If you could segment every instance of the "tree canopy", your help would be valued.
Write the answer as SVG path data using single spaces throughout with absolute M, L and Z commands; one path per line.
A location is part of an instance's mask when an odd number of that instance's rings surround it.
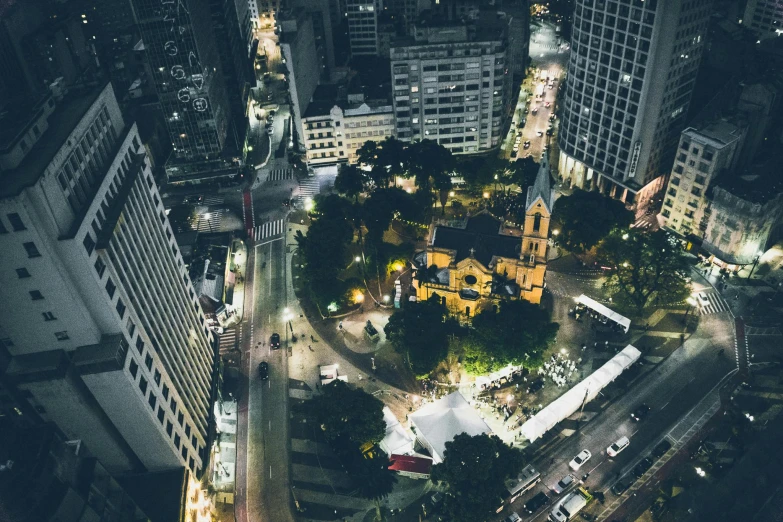
M 633 213 L 627 209 L 621 201 L 607 197 L 595 191 L 585 191 L 576 189 L 572 195 L 560 197 L 556 202 L 552 216 L 561 224 L 561 230 L 558 238 L 561 244 L 568 250 L 577 254 L 587 251 L 601 242 L 612 230 L 628 227 L 633 221 Z
M 508 172 L 508 182 L 518 185 L 520 188 L 524 189 L 534 184 L 540 165 L 530 156 L 524 158 L 520 158 L 510 164 Z
M 503 301 L 497 311 L 486 309 L 475 316 L 472 323 L 473 329 L 463 344 L 465 351 L 463 358 L 463 366 L 468 373 L 479 374 L 494 371 L 510 364 L 534 368 L 541 365 L 544 351 L 553 341 L 560 325 L 551 321 L 548 312 L 539 306 L 524 300 Z
M 366 176 L 358 166 L 346 164 L 340 166 L 339 170 L 334 182 L 334 189 L 348 197 L 358 201 L 358 197 L 365 189 Z
M 383 402 L 359 388 L 355 389 L 339 379 L 331 383 L 322 387 L 322 394 L 305 403 L 305 412 L 319 424 L 328 440 L 335 440 L 339 438 L 347 439 L 353 442 L 358 446 L 367 443 L 375 444 L 381 441 L 385 435 L 386 426 L 383 416 Z
M 490 436 L 485 434 L 473 436 L 463 433 L 446 443 L 443 462 L 433 467 L 431 476 L 432 480 L 445 482 L 447 486 L 447 493 L 444 499 L 444 510 L 451 519 L 457 522 L 472 522 L 485 520 L 493 514 L 501 494 L 506 479 L 517 474 L 523 466 L 525 460 L 520 450 L 510 447 L 495 435 Z
M 395 472 L 389 469 L 391 462 L 386 454 L 380 451 L 361 459 L 351 473 L 354 480 L 358 487 L 357 496 L 374 501 L 376 509 L 376 520 L 381 520 L 381 513 L 380 509 L 381 501 L 387 497 L 393 490 L 393 488 L 397 481 L 397 476 Z
M 627 232 L 615 230 L 599 245 L 598 256 L 602 263 L 610 269 L 606 287 L 613 295 L 615 299 L 633 306 L 638 314 L 649 304 L 680 304 L 690 293 L 687 272 L 689 264 L 683 253 L 681 244 L 673 237 L 662 231 L 650 233 L 638 232 L 633 229 Z
M 387 338 L 398 352 L 406 355 L 416 376 L 426 376 L 446 357 L 448 350 L 448 334 L 453 330 L 454 326 L 451 320 L 446 320 L 447 314 L 445 308 L 436 297 L 426 301 L 408 302 L 400 309 L 395 311 L 384 328 Z

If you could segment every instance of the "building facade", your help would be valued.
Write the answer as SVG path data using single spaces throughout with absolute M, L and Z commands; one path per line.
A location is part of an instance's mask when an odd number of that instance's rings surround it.
M 51 98 L 45 103 L 47 117 L 36 113 L 16 123 L 29 134 L 18 133 L 19 147 L 7 147 L 0 166 L 0 248 L 5 253 L 0 260 L 0 296 L 5 304 L 0 320 L 1 343 L 11 358 L 1 379 L 24 395 L 44 420 L 54 422 L 69 440 L 83 439 L 93 453 L 111 473 L 135 470 L 162 470 L 186 467 L 199 475 L 205 466 L 214 394 L 215 345 L 177 246 L 135 125 L 125 124 L 110 84 L 68 93 L 58 102 Z
M 523 299 L 538 304 L 542 296 L 545 280 L 551 211 L 553 204 L 553 193 L 550 187 L 549 167 L 543 160 L 535 184 L 528 188 L 525 219 L 522 231 L 505 230 L 502 221 L 484 211 L 457 224 L 443 224 L 433 223 L 430 227 L 426 251 L 416 259 L 423 274 L 415 279 L 418 300 L 427 300 L 433 297 L 439 298 L 452 315 L 468 320 L 483 309 L 496 305 L 502 299 Z
M 378 31 L 379 16 L 383 10 L 383 0 L 345 0 L 350 47 L 352 56 L 366 56 L 378 55 L 379 50 Z
M 326 165 L 347 162 L 353 164 L 358 161 L 357 152 L 367 141 L 380 142 L 389 137 L 394 136 L 395 128 L 393 109 L 391 105 L 362 102 L 348 106 L 344 109 L 335 104 L 327 113 L 315 110 L 304 118 L 303 140 L 306 151 L 305 161 L 309 166 Z
M 725 169 L 734 169 L 745 137 L 742 128 L 726 121 L 717 121 L 700 128 L 688 128 L 682 132 L 673 168 L 665 194 L 664 201 L 660 216 L 660 223 L 665 227 L 686 237 L 692 234 L 700 235 L 707 227 L 704 212 L 706 196 L 712 180 Z
M 180 0 L 176 2 L 161 2 L 157 0 L 131 0 L 133 10 L 153 74 L 153 80 L 174 150 L 167 166 L 167 174 L 174 179 L 185 179 L 191 174 L 205 170 L 219 170 L 212 162 L 217 161 L 224 152 L 232 113 L 223 67 L 219 55 L 219 48 L 212 25 L 210 0 Z M 201 162 L 206 162 L 204 169 L 196 167 Z
M 742 24 L 752 30 L 759 39 L 763 39 L 780 36 L 783 32 L 783 4 L 776 0 L 747 0 L 744 15 L 742 19 Z
M 586 189 L 597 189 L 640 210 L 647 206 L 651 198 L 663 188 L 664 174 L 669 171 L 673 154 L 687 113 L 704 45 L 712 3 L 708 0 L 635 0 L 628 2 L 577 0 L 575 4 L 567 82 L 564 86 L 561 123 L 558 141 L 561 152 L 558 167 L 559 175 L 570 184 Z
M 507 45 L 503 28 L 496 31 L 493 38 L 483 39 L 484 31 L 469 39 L 466 25 L 417 28 L 415 41 L 393 45 L 390 52 L 393 86 L 393 101 L 398 139 L 408 142 L 426 139 L 436 141 L 455 154 L 479 153 L 496 148 L 502 139 L 503 127 L 509 113 L 512 75 L 509 70 Z

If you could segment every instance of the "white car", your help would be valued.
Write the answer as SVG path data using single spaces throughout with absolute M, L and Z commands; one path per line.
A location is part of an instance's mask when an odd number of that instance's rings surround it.
M 627 437 L 623 436 L 610 446 L 607 449 L 607 455 L 610 457 L 614 457 L 621 452 L 630 445 L 630 441 Z
M 570 468 L 575 471 L 581 468 L 583 464 L 589 460 L 592 455 L 589 450 L 585 449 L 580 452 L 569 464 Z

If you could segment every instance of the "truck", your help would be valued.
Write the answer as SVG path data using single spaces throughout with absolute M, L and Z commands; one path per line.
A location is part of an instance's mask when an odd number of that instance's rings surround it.
M 516 478 L 507 479 L 497 498 L 496 513 L 500 513 L 505 507 L 511 504 L 541 481 L 541 474 L 532 465 L 528 465 L 520 471 Z
M 550 513 L 549 518 L 550 522 L 565 522 L 574 518 L 593 498 L 588 491 L 581 487 L 566 496 L 559 502 L 555 506 Z

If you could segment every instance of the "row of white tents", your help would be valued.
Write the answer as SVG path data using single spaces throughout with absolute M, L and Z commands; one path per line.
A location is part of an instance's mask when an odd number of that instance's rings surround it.
M 638 360 L 642 352 L 630 344 L 614 357 L 593 373 L 561 396 L 523 424 L 521 428 L 521 434 L 531 442 L 536 440 L 557 424 L 579 410 L 583 405 L 595 398 L 602 389 L 612 382 L 625 370 Z

